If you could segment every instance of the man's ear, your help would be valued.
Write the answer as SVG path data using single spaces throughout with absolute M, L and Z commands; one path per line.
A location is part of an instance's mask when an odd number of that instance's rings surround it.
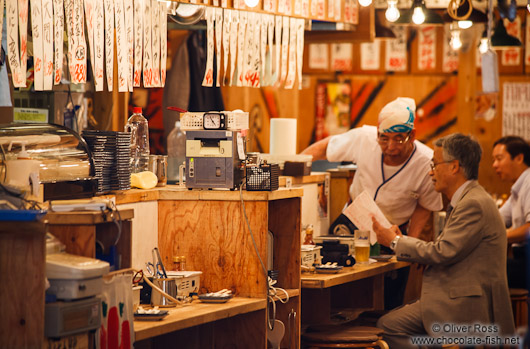
M 513 158 L 513 161 L 517 163 L 517 164 L 521 164 L 524 163 L 524 154 L 521 153 L 517 155 Z

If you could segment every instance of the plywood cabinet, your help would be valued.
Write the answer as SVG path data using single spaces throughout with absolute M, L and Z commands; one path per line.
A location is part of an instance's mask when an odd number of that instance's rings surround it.
M 171 266 L 172 256 L 187 256 L 187 270 L 202 270 L 201 292 L 217 291 L 226 288 L 231 289 L 236 296 L 267 299 L 267 278 L 258 255 L 266 266 L 268 250 L 268 230 L 273 233 L 273 268 L 279 271 L 277 287 L 286 289 L 290 298 L 286 304 L 276 301 L 276 318 L 282 321 L 287 328 L 290 320 L 291 333 L 283 338 L 282 347 L 299 347 L 300 327 L 300 225 L 301 189 L 285 189 L 274 192 L 243 192 L 244 208 L 248 220 L 247 224 L 239 192 L 219 191 L 160 191 L 158 244 L 165 265 Z M 263 310 L 237 316 L 226 321 L 217 321 L 199 329 L 185 331 L 187 339 L 196 344 L 211 341 L 218 347 L 239 347 L 266 348 L 267 312 Z M 184 332 L 180 331 L 174 336 L 183 336 Z M 289 317 L 293 312 L 298 315 Z

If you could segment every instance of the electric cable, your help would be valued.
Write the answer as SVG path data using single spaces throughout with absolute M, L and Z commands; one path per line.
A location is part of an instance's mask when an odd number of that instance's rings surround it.
M 268 275 L 267 269 L 264 264 L 258 250 L 257 246 L 246 212 L 245 204 L 243 198 L 242 189 L 243 185 L 241 183 L 240 188 L 240 200 L 242 205 L 241 207 L 251 238 L 256 254 L 260 262 L 263 271 L 267 280 L 270 279 Z M 270 295 L 272 285 L 268 281 L 267 285 L 267 298 L 272 304 L 272 319 L 269 315 L 269 305 L 267 308 L 267 313 L 268 313 L 267 317 L 268 327 L 271 331 L 274 329 L 274 325 L 276 316 L 276 305 L 274 299 Z

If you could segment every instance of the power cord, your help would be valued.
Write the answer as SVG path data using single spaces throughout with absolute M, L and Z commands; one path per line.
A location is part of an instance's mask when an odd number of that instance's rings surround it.
M 264 264 L 258 250 L 256 242 L 247 216 L 246 211 L 245 204 L 243 198 L 242 189 L 243 185 L 241 184 L 239 188 L 240 190 L 240 196 L 241 206 L 243 213 L 251 238 L 256 254 L 259 260 L 263 270 L 264 274 L 268 281 L 267 288 L 268 300 L 272 305 L 272 319 L 269 315 L 269 305 L 267 308 L 267 316 L 268 328 L 272 331 L 274 327 L 276 315 L 276 305 L 274 299 L 276 295 L 276 289 L 272 290 L 273 288 L 272 286 L 275 282 L 271 285 L 270 279 L 268 275 L 267 269 Z M 286 294 L 288 293 L 284 290 L 283 290 Z

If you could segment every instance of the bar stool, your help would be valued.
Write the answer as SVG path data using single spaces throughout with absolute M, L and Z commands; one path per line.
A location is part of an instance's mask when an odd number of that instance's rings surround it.
M 524 289 L 516 288 L 510 288 L 509 291 L 511 300 L 515 326 L 517 328 L 522 327 L 526 327 L 528 323 L 528 290 Z
M 382 338 L 383 330 L 376 327 L 364 326 L 349 326 L 341 325 L 339 326 L 325 326 L 320 328 L 308 329 L 316 332 L 307 332 L 302 335 L 302 340 L 303 348 L 311 349 L 324 348 L 370 348 L 389 349 L 388 345 Z

